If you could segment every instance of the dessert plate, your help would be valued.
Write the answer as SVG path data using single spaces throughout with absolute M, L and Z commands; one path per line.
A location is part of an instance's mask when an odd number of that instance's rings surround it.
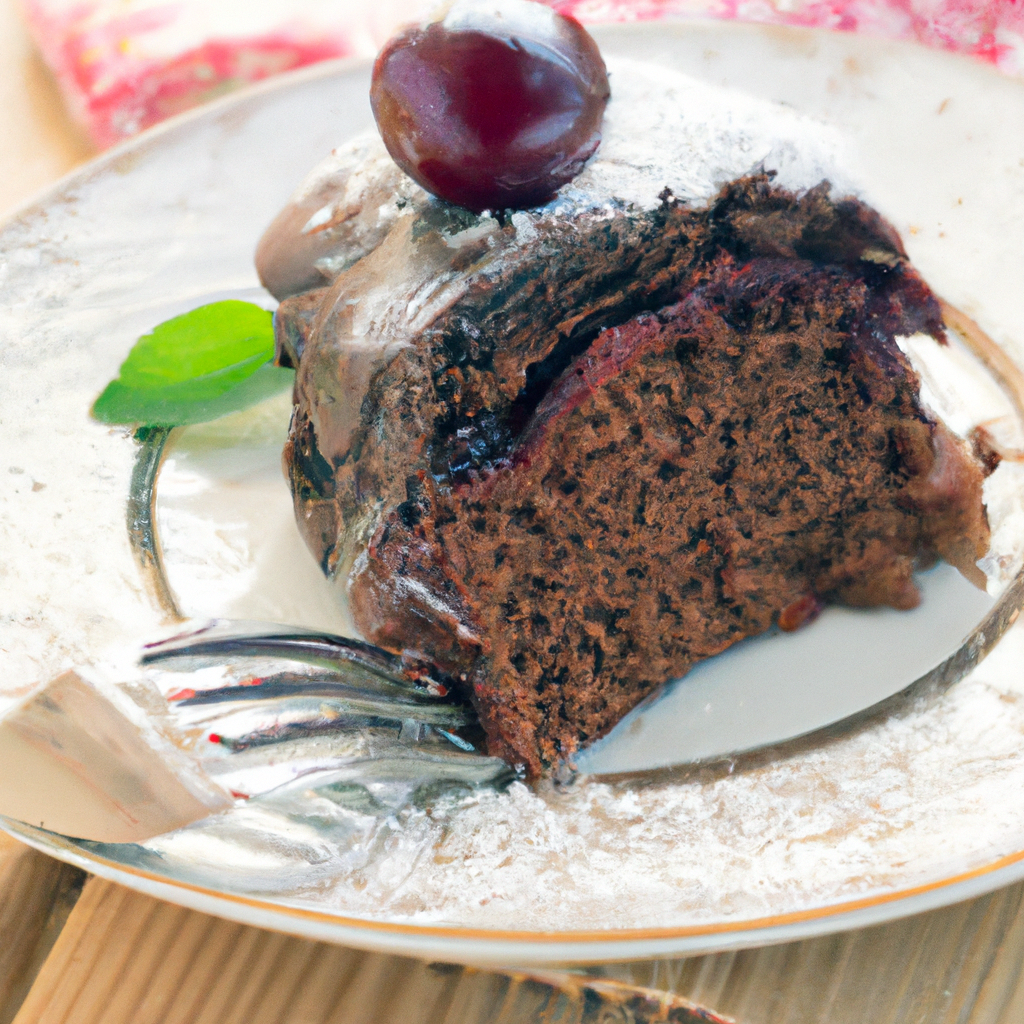
M 655 956 L 772 941 L 876 921 L 958 899 L 1024 875 L 1024 708 L 1012 664 L 1023 639 L 1012 630 L 992 657 L 967 678 L 822 740 L 650 777 L 587 779 L 564 791 L 513 784 L 507 791 L 449 795 L 394 808 L 356 806 L 339 792 L 245 806 L 142 845 L 105 845 L 65 839 L 23 822 L 7 821 L 7 829 L 55 855 L 156 895 L 244 921 L 356 945 L 475 962 L 545 962 Z M 146 705 L 135 659 L 140 645 L 168 630 L 134 564 L 123 520 L 136 446 L 128 434 L 89 422 L 88 407 L 138 335 L 166 317 L 216 297 L 256 295 L 251 251 L 264 226 L 303 175 L 332 145 L 368 124 L 365 65 L 340 64 L 303 72 L 177 120 L 99 159 L 27 208 L 0 232 L 3 446 L 4 611 L 0 697 L 8 705 L 71 665 L 106 675 Z M 1024 167 L 1014 146 L 1024 130 L 1024 87 L 979 65 L 908 46 L 822 33 L 737 26 L 660 24 L 609 28 L 597 33 L 605 51 L 640 57 L 790 103 L 845 130 L 868 199 L 896 224 L 924 277 L 957 308 L 974 317 L 1013 359 L 1024 333 L 1015 271 L 1024 256 Z M 952 655 L 956 676 L 1004 630 L 1017 605 L 1015 590 L 987 597 L 941 566 L 923 578 L 926 601 L 913 615 L 834 611 L 802 634 L 748 643 L 692 674 L 659 703 L 631 716 L 580 767 L 625 774 L 677 762 L 680 735 L 691 759 L 789 738 L 872 705 Z M 158 516 L 171 586 L 188 614 L 292 622 L 343 633 L 351 627 L 292 528 L 290 501 L 275 465 L 288 414 L 287 399 L 180 435 L 162 472 Z M 991 429 L 1009 449 L 1021 444 L 1012 403 L 960 348 L 947 356 L 917 351 L 936 400 L 968 419 L 990 409 Z M 999 524 L 993 575 L 1011 581 L 1023 543 L 1020 467 L 1008 460 L 1000 470 L 1007 486 L 986 497 Z M 1016 371 L 1010 362 L 995 374 L 1005 384 Z

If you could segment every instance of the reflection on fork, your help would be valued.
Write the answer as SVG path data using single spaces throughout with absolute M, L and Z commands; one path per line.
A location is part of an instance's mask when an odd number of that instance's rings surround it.
M 171 722 L 190 745 L 208 775 L 238 798 L 329 788 L 359 803 L 403 804 L 425 789 L 504 787 L 517 776 L 503 761 L 476 752 L 481 733 L 472 707 L 452 697 L 445 682 L 418 661 L 399 657 L 362 641 L 275 624 L 217 621 L 206 626 L 145 647 L 140 661 L 153 672 L 167 701 Z M 190 672 L 189 685 L 182 687 L 177 672 Z

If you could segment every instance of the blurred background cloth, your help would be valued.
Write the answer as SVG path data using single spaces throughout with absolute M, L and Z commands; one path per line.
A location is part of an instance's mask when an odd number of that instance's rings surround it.
M 161 120 L 245 84 L 326 59 L 350 56 L 371 57 L 397 26 L 416 19 L 436 5 L 432 0 L 20 0 L 29 32 L 56 78 L 69 110 L 98 148 L 110 146 Z M 726 19 L 849 30 L 898 39 L 909 39 L 986 59 L 1009 73 L 1024 74 L 1024 0 L 550 0 L 553 7 L 586 23 L 678 17 Z

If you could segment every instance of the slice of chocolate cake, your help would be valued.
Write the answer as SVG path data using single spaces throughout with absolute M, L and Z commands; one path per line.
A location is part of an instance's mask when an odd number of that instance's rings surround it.
M 549 206 L 504 218 L 478 217 L 411 193 L 375 244 L 337 275 L 318 257 L 325 288 L 286 299 L 276 317 L 282 360 L 297 366 L 296 407 L 285 458 L 301 530 L 325 572 L 345 582 L 356 624 L 377 645 L 427 658 L 467 689 L 479 712 L 490 750 L 536 776 L 571 758 L 659 686 L 742 638 L 809 620 L 825 602 L 910 608 L 917 602 L 913 568 L 943 557 L 976 581 L 989 534 L 981 497 L 982 470 L 962 443 L 920 406 L 918 380 L 895 340 L 919 332 L 944 337 L 937 302 L 909 263 L 894 230 L 857 199 L 832 200 L 818 161 L 776 154 L 787 188 L 766 172 L 739 174 L 701 202 L 687 183 L 744 168 L 772 132 L 798 136 L 819 156 L 828 146 L 795 115 L 749 101 L 738 111 L 716 95 L 717 113 L 701 126 L 719 147 L 695 152 L 701 133 L 669 132 L 657 156 L 625 157 L 637 126 L 611 131 L 599 159 Z M 642 109 L 617 87 L 620 125 Z M 293 261 L 284 280 L 317 283 Z M 674 128 L 663 99 L 654 112 Z M 344 246 L 327 262 L 343 266 Z

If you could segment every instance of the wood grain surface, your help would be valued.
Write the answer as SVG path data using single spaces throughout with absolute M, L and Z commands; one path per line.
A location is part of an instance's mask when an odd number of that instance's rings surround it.
M 16 1017 L 15 1024 L 521 1024 L 540 1020 L 552 1024 L 640 1024 L 725 1022 L 715 1014 L 700 1012 L 680 995 L 642 991 L 615 981 L 568 975 L 540 977 L 487 972 L 351 950 L 243 926 L 167 904 L 99 879 L 91 879 Z
M 32 45 L 21 19 L 15 0 L 0 0 L 0 218 L 17 208 L 35 193 L 92 155 L 93 151 L 84 134 L 67 114 L 53 79 Z
M 493 1024 L 713 1020 L 719 1012 L 747 1024 L 1013 1024 L 1024 1022 L 1024 886 L 1018 885 L 966 903 L 880 927 L 758 950 L 597 968 L 587 977 L 529 977 L 476 971 L 354 951 L 246 927 L 166 904 L 96 879 L 89 880 L 79 900 L 83 874 L 0 836 L 0 1024 L 227 1024 Z M 91 155 L 90 146 L 63 108 L 56 86 L 30 44 L 13 0 L 0 0 L 0 217 Z M 702 1018 L 693 1014 L 693 1002 L 715 1010 Z M 629 991 L 620 983 L 655 991 Z
M 35 977 L 49 953 L 78 897 L 84 878 L 83 873 L 34 851 L 0 833 L 0 1024 L 9 1024 L 23 1001 Z
M 240 925 L 167 904 L 99 879 L 90 879 L 15 1016 L 8 996 L 3 1020 L 21 1024 L 530 1024 L 653 1024 L 659 1022 L 735 1021 L 748 1024 L 1014 1024 L 1024 1020 L 1024 885 L 896 923 L 798 943 L 704 957 L 607 966 L 582 973 L 497 973 L 356 951 Z M 15 951 L 38 946 L 47 898 L 60 905 L 60 885 L 42 881 L 47 871 L 71 871 L 8 842 L 0 854 L 0 934 L 7 957 L 0 957 L 1 978 L 24 978 L 34 956 Z
M 614 965 L 601 972 L 627 982 L 683 994 L 747 1024 L 1019 1024 L 1024 1020 L 1024 885 L 1017 884 L 983 897 L 888 924 L 795 943 L 688 959 Z

